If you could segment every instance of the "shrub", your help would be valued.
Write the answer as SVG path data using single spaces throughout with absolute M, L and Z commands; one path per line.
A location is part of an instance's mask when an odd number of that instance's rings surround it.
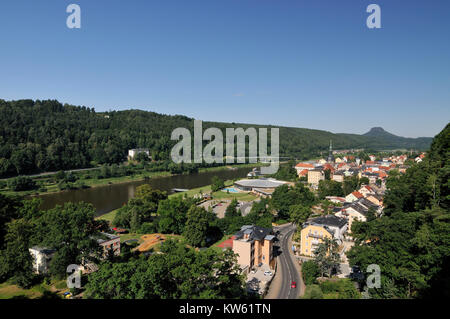
M 36 182 L 30 178 L 28 177 L 23 176 L 19 176 L 13 179 L 11 179 L 8 183 L 8 187 L 12 189 L 14 191 L 20 191 L 31 190 L 36 188 Z
M 306 287 L 305 293 L 303 298 L 306 299 L 323 299 L 323 293 L 319 285 L 313 284 L 315 285 L 311 285 L 307 286 Z
M 307 285 L 315 284 L 316 283 L 316 279 L 320 274 L 318 265 L 313 261 L 307 261 L 302 263 L 302 276 L 305 283 Z

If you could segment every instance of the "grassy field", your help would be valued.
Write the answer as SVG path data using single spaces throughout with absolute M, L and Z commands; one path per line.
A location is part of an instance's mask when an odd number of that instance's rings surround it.
M 34 286 L 28 289 L 24 289 L 17 286 L 9 282 L 1 283 L 0 286 L 0 299 L 21 298 L 27 298 L 31 299 L 40 298 L 46 295 L 50 294 L 54 297 L 62 297 L 62 292 L 68 291 L 67 287 L 66 280 L 62 280 L 58 281 L 52 281 L 49 285 L 42 283 Z

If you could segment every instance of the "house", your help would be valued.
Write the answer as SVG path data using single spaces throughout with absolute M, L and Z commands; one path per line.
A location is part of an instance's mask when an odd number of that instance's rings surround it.
M 346 202 L 345 199 L 346 198 L 334 196 L 326 196 L 325 198 L 330 201 L 334 203 L 343 204 Z
M 382 196 L 375 194 L 370 194 L 365 198 L 374 204 L 378 206 L 383 206 L 383 200 Z
M 35 246 L 32 247 L 28 249 L 32 257 L 33 269 L 33 271 L 37 274 L 46 274 L 48 271 L 50 261 L 54 255 L 56 251 L 56 250 L 43 247 Z
M 339 182 L 343 182 L 344 180 L 344 173 L 341 171 L 337 171 L 332 174 L 332 180 Z
M 357 191 L 360 193 L 365 197 L 366 197 L 371 194 L 375 194 L 375 192 L 370 186 L 366 185 L 362 185 L 360 189 Z
M 353 192 L 349 194 L 345 197 L 346 202 L 348 202 L 350 203 L 355 201 L 359 199 L 364 197 L 360 192 L 356 191 Z
M 139 148 L 137 149 L 130 149 L 128 152 L 128 158 L 131 159 L 135 158 L 136 155 L 140 153 L 144 153 L 147 154 L 148 157 L 151 158 L 150 156 L 149 149 L 143 148 Z
M 325 238 L 336 239 L 340 243 L 342 242 L 344 234 L 347 229 L 347 220 L 344 218 L 337 217 L 333 215 L 327 215 L 312 219 L 303 224 L 303 227 L 301 231 L 301 244 L 300 251 L 302 255 L 314 257 L 314 251 L 318 246 L 319 244 L 323 242 Z
M 335 214 L 335 216 L 347 219 L 348 221 L 348 233 L 351 233 L 351 227 L 354 220 L 362 221 L 363 222 L 367 221 L 367 218 L 369 214 L 369 210 L 372 209 L 377 216 L 381 211 L 381 207 L 378 206 L 364 198 L 359 199 L 359 200 L 349 204 L 345 205 L 340 211 Z
M 241 268 L 242 269 L 248 272 L 252 268 L 261 264 L 266 264 L 272 269 L 274 268 L 275 264 L 273 253 L 273 244 L 275 237 L 273 234 L 273 230 L 269 228 L 265 228 L 253 225 L 244 225 L 234 236 L 232 247 L 233 252 L 238 254 L 237 261 Z
M 320 180 L 324 180 L 325 178 L 325 176 L 323 170 L 319 168 L 315 168 L 317 169 L 309 170 L 308 173 L 308 183 L 315 185 L 318 185 Z
M 120 237 L 118 236 L 102 232 L 97 236 L 96 240 L 99 245 L 103 248 L 103 256 L 105 257 L 112 252 L 115 256 L 119 256 L 120 254 Z
M 314 169 L 315 166 L 313 164 L 309 163 L 299 163 L 295 165 L 295 168 L 297 172 L 297 175 L 301 178 L 300 173 L 305 171 L 306 169 L 306 172 L 310 170 Z M 303 173 L 303 176 L 307 175 Z

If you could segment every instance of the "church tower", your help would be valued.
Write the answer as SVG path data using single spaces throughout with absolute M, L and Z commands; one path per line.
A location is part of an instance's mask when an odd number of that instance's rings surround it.
M 334 163 L 335 159 L 333 155 L 332 148 L 332 140 L 330 140 L 329 154 L 327 158 L 327 162 L 330 163 Z

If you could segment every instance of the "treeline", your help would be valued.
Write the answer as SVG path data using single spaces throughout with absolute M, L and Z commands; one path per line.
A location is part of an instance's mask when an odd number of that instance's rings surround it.
M 28 100 L 8 101 L 0 100 L 0 178 L 41 172 L 84 168 L 104 164 L 120 163 L 126 159 L 128 149 L 137 148 L 150 148 L 153 160 L 169 160 L 171 149 L 176 142 L 170 140 L 171 132 L 179 126 L 193 130 L 193 119 L 178 115 L 172 116 L 138 110 L 115 111 L 96 114 L 94 108 L 62 104 L 55 100 Z M 302 160 L 317 156 L 326 151 L 331 139 L 335 148 L 345 149 L 352 148 L 369 148 L 428 147 L 426 141 L 419 144 L 413 141 L 404 144 L 384 138 L 379 138 L 348 134 L 334 134 L 324 131 L 296 128 L 280 127 L 280 156 L 293 157 Z M 225 136 L 225 128 L 229 127 L 256 128 L 268 126 L 229 123 L 204 122 L 202 128 L 219 127 Z
M 377 288 L 369 288 L 364 293 L 367 297 L 378 298 L 448 298 L 450 294 L 450 194 L 449 190 L 450 172 L 450 123 L 444 130 L 434 138 L 430 151 L 422 162 L 414 165 L 403 174 L 390 174 L 386 184 L 387 189 L 384 201 L 385 207 L 383 216 L 364 223 L 356 222 L 352 224 L 352 235 L 357 241 L 347 255 L 351 265 L 358 265 L 364 272 L 369 264 L 376 264 L 380 266 L 381 274 L 381 286 Z

